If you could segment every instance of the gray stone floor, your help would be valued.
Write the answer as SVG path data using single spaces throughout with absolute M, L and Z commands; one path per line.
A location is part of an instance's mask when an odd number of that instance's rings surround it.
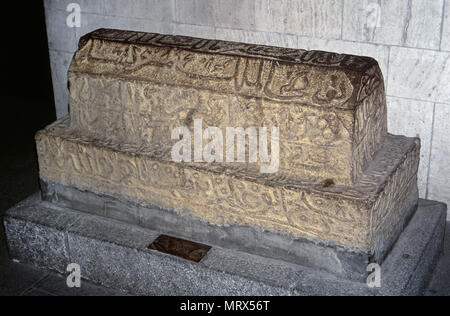
M 0 296 L 104 296 L 128 295 L 126 293 L 116 290 L 109 289 L 84 281 L 80 289 L 71 289 L 66 286 L 66 280 L 63 276 L 27 265 L 10 261 L 7 255 L 7 248 L 2 225 L 0 225 Z M 38 174 L 34 148 L 30 146 L 29 148 L 23 148 L 8 155 L 3 155 L 0 159 L 0 214 L 21 200 L 38 190 Z M 450 222 L 447 222 L 447 228 L 444 255 L 438 264 L 434 277 L 425 295 L 434 296 L 450 296 Z
M 431 296 L 450 296 L 450 222 L 447 221 L 446 233 L 444 247 L 444 254 L 438 264 L 436 268 L 434 276 L 432 280 L 429 285 L 428 289 L 424 295 Z

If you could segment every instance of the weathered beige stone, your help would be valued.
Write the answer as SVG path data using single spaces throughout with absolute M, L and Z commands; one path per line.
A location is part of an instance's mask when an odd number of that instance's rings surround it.
M 158 148 L 144 149 L 107 141 L 95 140 L 75 133 L 69 128 L 70 120 L 65 118 L 36 135 L 40 166 L 40 174 L 42 178 L 97 193 L 121 197 L 150 206 L 154 205 L 194 217 L 219 226 L 240 225 L 249 225 L 276 232 L 288 233 L 294 237 L 304 237 L 323 242 L 345 246 L 351 249 L 375 253 L 378 244 L 390 237 L 396 226 L 402 221 L 405 211 L 416 203 L 418 197 L 417 178 L 420 144 L 417 139 L 395 136 L 388 137 L 383 148 L 360 178 L 359 182 L 352 186 L 304 186 L 295 178 L 288 178 L 275 174 L 270 176 L 232 166 L 215 168 L 206 163 L 174 164 L 167 153 L 160 152 Z
M 382 143 L 387 134 L 386 104 L 382 74 L 376 61 L 370 58 L 314 51 L 309 51 L 154 34 L 111 30 L 99 30 L 82 38 L 69 71 L 70 89 L 71 127 L 80 133 L 101 139 L 108 139 L 146 147 L 171 145 L 170 131 L 179 126 L 192 126 L 193 119 L 202 118 L 208 126 L 224 127 L 275 126 L 280 127 L 280 167 L 283 174 L 314 183 L 329 181 L 339 184 L 354 184 Z
M 36 135 L 41 179 L 104 195 L 108 195 L 150 206 L 155 206 L 219 226 L 246 225 L 284 234 L 294 238 L 303 238 L 367 253 L 380 261 L 392 245 L 418 200 L 417 179 L 420 145 L 419 139 L 388 135 L 384 83 L 377 62 L 370 58 L 183 37 L 102 29 L 83 37 L 69 71 L 71 114 Z M 280 170 L 273 174 L 262 174 L 257 163 L 174 163 L 171 158 L 171 129 L 181 126 L 192 126 L 196 118 L 202 118 L 205 125 L 219 127 L 278 126 L 280 130 Z

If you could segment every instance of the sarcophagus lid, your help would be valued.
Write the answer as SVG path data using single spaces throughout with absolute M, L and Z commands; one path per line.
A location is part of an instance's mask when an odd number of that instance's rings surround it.
M 166 152 L 175 143 L 171 139 L 171 131 L 178 126 L 192 127 L 195 119 L 202 119 L 204 127 L 212 126 L 221 128 L 232 127 L 279 127 L 279 173 L 302 181 L 315 183 L 326 182 L 348 185 L 354 183 L 379 149 L 387 133 L 386 107 L 383 78 L 377 62 L 372 58 L 323 52 L 273 47 L 159 34 L 100 29 L 82 37 L 69 71 L 71 128 L 87 135 L 151 150 L 156 146 Z

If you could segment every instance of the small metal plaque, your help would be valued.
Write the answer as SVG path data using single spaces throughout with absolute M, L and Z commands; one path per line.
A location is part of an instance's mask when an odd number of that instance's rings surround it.
M 150 244 L 148 248 L 162 252 L 168 254 L 176 256 L 192 261 L 196 262 L 200 262 L 203 258 L 208 252 L 212 248 L 206 245 L 186 240 L 165 235 L 161 235 Z

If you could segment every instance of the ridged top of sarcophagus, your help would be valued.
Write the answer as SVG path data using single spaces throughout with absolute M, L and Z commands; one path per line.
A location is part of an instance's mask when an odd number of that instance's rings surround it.
M 83 36 L 69 70 L 71 127 L 79 133 L 93 138 L 150 148 L 173 145 L 170 132 L 181 126 L 192 128 L 195 120 L 202 120 L 205 126 L 219 127 L 224 130 L 228 127 L 279 127 L 280 155 L 280 169 L 299 178 L 318 182 L 333 179 L 333 183 L 354 184 L 387 136 L 386 100 L 383 79 L 377 62 L 371 58 L 316 51 L 310 51 L 177 36 L 105 29 L 101 29 Z
M 155 81 L 207 89 L 223 93 L 233 93 L 251 97 L 259 97 L 275 101 L 294 103 L 330 108 L 353 109 L 376 89 L 379 85 L 383 85 L 383 78 L 377 62 L 374 58 L 319 51 L 312 51 L 188 37 L 108 29 L 100 29 L 81 37 L 79 44 L 79 49 L 71 66 L 70 72 L 87 72 L 100 75 L 113 75 L 120 78 Z

